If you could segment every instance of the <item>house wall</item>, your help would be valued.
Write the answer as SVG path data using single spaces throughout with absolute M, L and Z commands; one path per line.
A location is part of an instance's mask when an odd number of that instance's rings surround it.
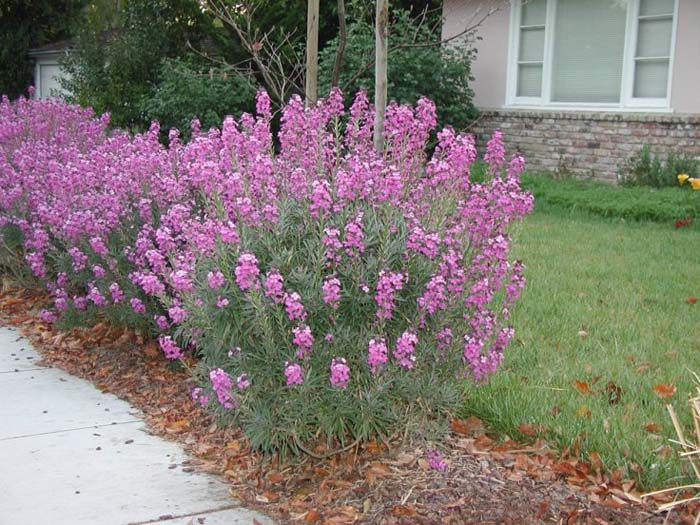
M 671 106 L 676 113 L 700 113 L 700 32 L 697 27 L 700 22 L 700 0 L 679 0 L 673 74 L 671 94 Z
M 482 39 L 474 44 L 478 51 L 477 56 L 472 65 L 472 73 L 475 80 L 470 84 L 475 92 L 474 102 L 477 107 L 492 108 L 499 108 L 504 106 L 506 95 L 508 45 L 508 37 L 510 14 L 509 2 L 504 0 L 498 11 L 487 18 L 478 29 L 478 35 Z M 484 11 L 479 12 L 479 5 L 489 3 L 476 0 L 443 0 L 443 39 L 448 38 L 462 31 L 476 22 Z
M 632 113 L 628 111 L 593 112 L 540 109 L 510 109 L 505 107 L 509 37 L 510 3 L 504 0 L 502 9 L 488 18 L 479 29 L 481 40 L 476 42 L 478 53 L 472 68 L 474 77 L 475 103 L 483 112 L 472 128 L 479 145 L 483 146 L 494 129 L 502 129 L 509 150 L 523 152 L 529 169 L 563 172 L 579 176 L 589 176 L 612 182 L 616 181 L 619 168 L 645 145 L 649 145 L 653 152 L 663 155 L 670 153 L 700 155 L 700 32 L 696 29 L 700 18 L 700 0 L 679 0 L 671 95 L 671 113 Z M 444 0 L 444 15 L 443 38 L 448 38 L 469 25 L 478 6 L 489 3 L 482 0 Z

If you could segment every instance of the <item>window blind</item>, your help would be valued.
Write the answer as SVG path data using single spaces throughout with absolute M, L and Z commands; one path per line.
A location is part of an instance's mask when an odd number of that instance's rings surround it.
M 620 101 L 626 22 L 626 6 L 607 0 L 558 0 L 556 5 L 555 30 L 552 70 L 552 101 L 559 102 L 600 103 L 616 103 Z

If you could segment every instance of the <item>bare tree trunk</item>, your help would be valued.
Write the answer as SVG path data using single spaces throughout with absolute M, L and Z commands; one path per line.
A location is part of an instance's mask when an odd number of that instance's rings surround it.
M 338 86 L 341 71 L 347 39 L 347 35 L 345 9 L 345 4 L 344 0 L 338 0 L 337 3 L 339 27 L 338 45 L 332 74 L 331 83 L 333 87 Z
M 318 53 L 319 15 L 319 4 L 320 0 L 308 0 L 307 24 L 306 63 L 306 70 L 305 93 L 307 106 L 315 105 L 317 99 Z
M 375 67 L 375 105 L 376 111 L 374 129 L 374 145 L 377 152 L 381 153 L 384 148 L 383 132 L 384 128 L 384 121 L 387 102 L 387 62 L 388 40 L 388 0 L 376 0 L 376 24 Z

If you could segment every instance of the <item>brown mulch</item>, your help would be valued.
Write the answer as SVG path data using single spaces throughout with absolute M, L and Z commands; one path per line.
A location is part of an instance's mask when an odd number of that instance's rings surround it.
M 44 363 L 92 381 L 101 391 L 113 393 L 143 411 L 151 432 L 181 442 L 193 458 L 177 468 L 207 471 L 223 475 L 231 485 L 231 494 L 246 505 L 266 513 L 280 523 L 334 525 L 364 523 L 384 525 L 405 524 L 548 524 L 577 525 L 693 523 L 695 507 L 666 515 L 656 514 L 652 503 L 642 503 L 632 481 L 621 479 L 619 473 L 603 473 L 599 462 L 586 463 L 552 449 L 540 440 L 525 444 L 491 438 L 478 418 L 452 421 L 452 433 L 440 447 L 449 466 L 444 472 L 429 468 L 424 451 L 399 444 L 386 445 L 372 442 L 326 459 L 307 457 L 282 463 L 275 458 L 264 458 L 250 450 L 246 439 L 236 430 L 219 427 L 211 416 L 191 401 L 189 391 L 191 384 L 187 370 L 166 362 L 154 342 L 145 342 L 135 333 L 102 323 L 90 328 L 59 333 L 38 318 L 39 307 L 47 301 L 43 294 L 21 290 L 0 291 L 0 323 L 17 325 L 42 354 Z

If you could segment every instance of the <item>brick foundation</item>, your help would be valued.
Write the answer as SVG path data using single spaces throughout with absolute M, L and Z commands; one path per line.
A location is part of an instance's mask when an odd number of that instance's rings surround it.
M 694 155 L 700 157 L 700 115 L 538 111 L 514 110 L 483 110 L 471 130 L 476 134 L 479 146 L 483 146 L 494 129 L 501 128 L 509 151 L 521 151 L 525 157 L 527 169 L 542 170 L 615 182 L 621 165 L 645 145 L 649 145 L 653 153 L 664 155 L 669 153 Z

